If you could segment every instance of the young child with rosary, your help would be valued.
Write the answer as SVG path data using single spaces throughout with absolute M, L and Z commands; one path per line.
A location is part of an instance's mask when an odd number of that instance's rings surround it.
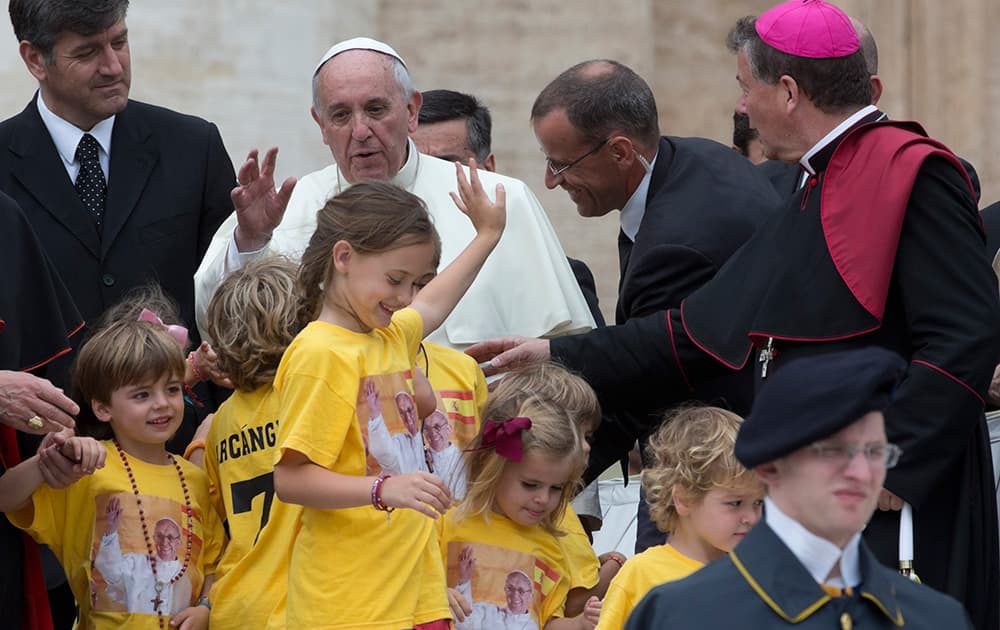
M 163 325 L 159 317 L 113 320 L 95 331 L 79 353 L 74 367 L 73 394 L 81 410 L 76 426 L 79 433 L 99 439 L 107 452 L 105 466 L 60 490 L 42 482 L 41 474 L 19 490 L 24 493 L 18 508 L 8 513 L 10 521 L 53 549 L 65 570 L 79 606 L 78 628 L 166 628 L 168 624 L 181 630 L 207 629 L 210 605 L 207 597 L 224 536 L 221 523 L 210 502 L 206 476 L 198 467 L 167 452 L 165 445 L 181 423 L 184 407 L 185 342 L 178 338 L 179 327 Z

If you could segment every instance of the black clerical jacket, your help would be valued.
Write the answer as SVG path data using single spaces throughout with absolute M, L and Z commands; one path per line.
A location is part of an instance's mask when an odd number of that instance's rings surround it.
M 787 208 L 759 229 L 710 282 L 690 296 L 680 307 L 582 336 L 550 341 L 553 357 L 580 371 L 603 397 L 655 396 L 664 404 L 691 396 L 690 385 L 721 372 L 754 362 L 758 384 L 766 386 L 763 369 L 776 370 L 793 357 L 872 343 L 894 350 L 910 361 L 908 372 L 886 414 L 888 438 L 904 449 L 899 465 L 888 473 L 886 486 L 914 506 L 916 567 L 925 582 L 964 601 L 977 628 L 1000 626 L 997 520 L 989 442 L 983 416 L 983 397 L 1000 354 L 997 324 L 1000 318 L 997 284 L 987 259 L 981 223 L 965 171 L 937 144 L 927 143 L 919 128 L 902 123 L 864 120 L 811 158 L 817 175 L 792 198 Z M 897 559 L 898 513 L 877 512 L 864 533 L 877 557 L 892 567 Z M 619 448 L 634 436 L 599 433 L 593 449 Z M 924 152 L 924 159 L 896 161 L 891 156 L 909 146 Z M 760 351 L 770 342 L 774 351 L 770 361 L 760 362 Z M 846 228 L 829 232 L 829 221 L 838 215 Z M 851 200 L 848 204 L 827 201 L 834 192 Z M 841 142 L 857 132 L 838 154 Z M 827 173 L 831 160 L 837 168 Z

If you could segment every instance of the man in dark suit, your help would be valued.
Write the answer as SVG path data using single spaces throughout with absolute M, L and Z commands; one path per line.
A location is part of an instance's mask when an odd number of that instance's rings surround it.
M 179 304 L 182 316 L 194 334 L 193 275 L 217 227 L 234 209 L 229 195 L 237 181 L 217 128 L 204 120 L 128 99 L 130 80 L 129 44 L 125 18 L 129 0 L 105 0 L 101 2 L 11 0 L 10 15 L 24 64 L 40 85 L 38 93 L 21 113 L 0 123 L 0 188 L 18 202 L 68 287 L 82 316 L 90 323 L 131 288 L 152 280 L 158 282 Z M 49 372 L 53 379 L 64 384 L 66 360 L 62 362 L 63 373 Z
M 125 18 L 129 0 L 11 0 L 9 9 L 22 60 L 40 87 L 36 95 L 22 112 L 0 123 L 0 188 L 20 205 L 85 321 L 92 323 L 128 290 L 153 280 L 177 302 L 188 329 L 195 335 L 193 275 L 218 225 L 234 210 L 230 195 L 237 179 L 216 126 L 203 120 L 128 99 L 130 80 L 130 55 Z M 73 606 L 68 589 L 59 589 L 53 597 L 56 628 L 72 624 Z M 71 352 L 51 362 L 47 375 L 56 386 L 68 387 Z M 174 440 L 182 450 L 194 429 L 193 418 Z M 46 567 L 50 587 L 64 580 L 58 567 Z
M 565 71 L 541 91 L 532 108 L 533 130 L 546 157 L 545 183 L 550 189 L 559 186 L 567 191 L 582 217 L 598 217 L 620 209 L 621 227 L 618 240 L 620 269 L 616 324 L 681 304 L 688 294 L 707 282 L 776 207 L 778 200 L 768 182 L 748 161 L 728 147 L 706 139 L 660 136 L 655 99 L 647 83 L 628 67 L 611 60 L 586 61 Z M 603 398 L 601 407 L 617 421 L 604 423 L 599 431 L 602 442 L 624 435 L 623 451 L 627 451 L 636 431 L 616 431 L 616 426 L 638 425 L 655 428 L 646 418 L 660 409 L 637 396 L 621 406 Z M 691 394 L 693 398 L 724 402 L 739 409 L 750 397 L 751 381 L 737 376 L 714 382 Z M 588 363 L 588 348 L 568 336 L 566 343 L 576 365 Z M 591 475 L 597 475 L 613 461 L 591 458 Z M 637 548 L 656 543 L 640 534 Z

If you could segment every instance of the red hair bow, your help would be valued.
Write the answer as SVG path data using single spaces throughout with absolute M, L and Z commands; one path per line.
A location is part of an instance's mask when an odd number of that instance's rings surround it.
M 526 417 L 514 417 L 502 422 L 488 421 L 483 430 L 483 435 L 481 443 L 482 447 L 494 447 L 496 453 L 510 461 L 517 462 L 522 461 L 523 451 L 522 432 L 532 426 L 531 418 Z

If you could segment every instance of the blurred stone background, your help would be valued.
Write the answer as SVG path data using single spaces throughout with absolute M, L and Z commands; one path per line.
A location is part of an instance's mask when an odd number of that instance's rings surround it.
M 424 0 L 133 0 L 128 17 L 132 55 L 132 97 L 216 121 L 237 168 L 251 147 L 281 146 L 277 176 L 300 175 L 329 164 L 330 156 L 309 113 L 311 72 L 318 58 L 333 42 L 361 34 L 388 41 L 407 60 L 418 89 L 449 88 L 474 93 L 492 110 L 498 170 L 528 181 L 546 208 L 568 254 L 587 261 L 597 277 L 603 310 L 612 320 L 617 286 L 617 213 L 601 219 L 580 219 L 563 191 L 546 191 L 542 182 L 544 163 L 527 119 L 537 92 L 558 73 L 582 59 L 612 57 L 634 68 L 651 84 L 659 105 L 661 132 L 672 135 L 703 136 L 730 144 L 731 113 L 738 94 L 735 59 L 724 47 L 724 37 L 738 16 L 764 11 L 772 0 L 706 0 L 682 2 L 667 0 L 510 0 L 447 2 Z M 885 93 L 880 106 L 894 118 L 920 120 L 928 131 L 975 165 L 983 182 L 983 206 L 1000 198 L 1000 44 L 990 28 L 1000 22 L 1000 3 L 996 0 L 840 0 L 840 6 L 867 24 L 878 40 Z M 29 100 L 36 86 L 22 65 L 8 20 L 0 53 L 0 115 L 5 118 L 21 110 Z

